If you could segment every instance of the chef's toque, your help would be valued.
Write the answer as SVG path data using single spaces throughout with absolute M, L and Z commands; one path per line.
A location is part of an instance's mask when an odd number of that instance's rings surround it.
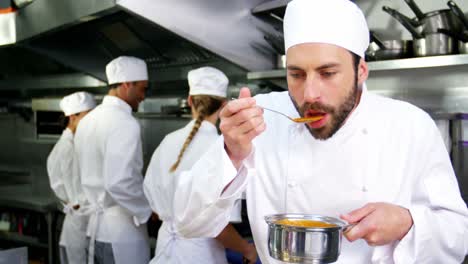
M 189 95 L 212 95 L 222 97 L 226 97 L 228 84 L 229 83 L 228 79 L 224 73 L 217 69 L 212 67 L 202 67 L 197 69 L 189 71 L 188 74 L 188 81 L 190 89 Z
M 65 116 L 69 116 L 75 114 L 76 114 L 93 109 L 96 105 L 96 103 L 93 97 L 90 93 L 84 92 L 77 92 L 75 93 L 74 93 L 64 97 L 60 102 L 60 107 L 63 112 L 64 112 Z
M 354 3 L 349 0 L 293 0 L 287 6 L 284 18 L 284 27 L 285 49 L 287 51 L 291 47 L 298 44 L 307 43 L 324 43 L 331 44 L 342 47 L 358 55 L 363 59 L 366 50 L 369 44 L 369 31 L 364 14 Z
M 146 63 L 142 60 L 138 58 L 134 57 L 124 56 L 120 56 L 107 64 L 106 69 L 106 73 L 109 85 L 118 83 L 140 81 L 144 81 L 148 80 L 148 73 Z

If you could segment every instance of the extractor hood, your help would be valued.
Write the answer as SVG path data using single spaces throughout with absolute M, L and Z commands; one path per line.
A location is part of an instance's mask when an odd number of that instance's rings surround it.
M 270 24 L 252 15 L 251 10 L 263 0 L 243 0 L 229 1 L 207 0 L 80 0 L 37 0 L 14 13 L 15 33 L 15 45 L 46 56 L 67 67 L 105 81 L 105 65 L 112 59 L 121 55 L 130 55 L 140 57 L 147 62 L 150 73 L 150 81 L 157 83 L 168 83 L 185 80 L 187 71 L 198 66 L 211 65 L 225 71 L 230 77 L 240 76 L 244 77 L 246 72 L 271 69 L 273 65 L 272 51 L 263 38 L 264 32 L 273 30 Z

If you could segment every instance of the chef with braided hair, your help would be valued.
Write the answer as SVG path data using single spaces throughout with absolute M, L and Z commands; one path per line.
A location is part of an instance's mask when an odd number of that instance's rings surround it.
M 162 263 L 168 264 L 185 263 L 226 264 L 225 248 L 229 248 L 240 253 L 253 264 L 256 260 L 257 256 L 254 246 L 242 238 L 230 223 L 214 238 L 200 238 L 186 239 L 181 237 L 179 231 L 174 226 L 173 221 L 175 217 L 173 210 L 174 201 L 179 198 L 174 196 L 176 183 L 180 180 L 180 172 L 191 168 L 194 163 L 198 160 L 218 137 L 218 133 L 215 125 L 218 119 L 218 114 L 225 103 L 228 80 L 224 73 L 212 67 L 203 67 L 188 72 L 188 80 L 190 89 L 188 103 L 192 111 L 193 120 L 184 127 L 167 135 L 160 144 L 153 155 L 147 170 L 144 182 L 144 192 L 152 208 L 163 222 L 158 234 L 155 256 L 151 264 Z

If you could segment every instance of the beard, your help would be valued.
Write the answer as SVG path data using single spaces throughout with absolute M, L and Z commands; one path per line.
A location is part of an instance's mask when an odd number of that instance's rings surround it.
M 342 126 L 349 115 L 355 107 L 359 92 L 358 85 L 357 86 L 357 79 L 354 83 L 353 87 L 339 106 L 335 107 L 317 102 L 313 103 L 305 103 L 301 106 L 298 106 L 297 102 L 290 96 L 293 103 L 299 114 L 303 117 L 305 112 L 309 110 L 319 111 L 324 113 L 329 114 L 329 122 L 325 126 L 318 128 L 312 128 L 306 124 L 305 125 L 313 137 L 320 140 L 325 140 L 333 136 Z

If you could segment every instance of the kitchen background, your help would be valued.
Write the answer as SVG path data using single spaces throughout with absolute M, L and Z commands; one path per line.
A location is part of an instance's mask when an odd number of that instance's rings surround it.
M 0 230 L 0 248 L 28 246 L 29 259 L 35 263 L 57 263 L 55 247 L 61 219 L 46 175 L 46 159 L 61 132 L 58 103 L 61 97 L 75 91 L 84 90 L 94 93 L 98 101 L 107 92 L 104 69 L 107 62 L 120 55 L 132 55 L 146 59 L 150 73 L 150 89 L 147 99 L 135 115 L 141 123 L 145 165 L 165 134 L 183 126 L 190 120 L 190 114 L 185 99 L 188 89 L 186 74 L 188 70 L 205 65 L 217 66 L 230 77 L 229 97 L 236 97 L 240 87 L 247 85 L 256 93 L 286 90 L 285 71 L 281 68 L 282 18 L 287 0 L 239 0 L 235 1 L 191 0 L 166 1 L 160 0 L 0 0 Z M 458 28 L 449 23 L 445 25 L 456 38 L 449 38 L 454 44 L 448 43 L 446 34 L 437 37 L 440 41 L 433 45 L 440 47 L 445 43 L 448 47 L 418 58 L 398 59 L 422 54 L 392 49 L 389 40 L 413 40 L 414 36 L 394 18 L 381 9 L 385 5 L 411 18 L 416 16 L 404 0 L 356 0 L 367 18 L 370 29 L 374 32 L 377 39 L 369 48 L 368 60 L 379 59 L 368 63 L 371 71 L 367 86 L 370 91 L 412 102 L 429 112 L 437 122 L 446 139 L 464 199 L 468 200 L 468 54 L 461 54 L 464 37 L 461 22 Z M 449 8 L 445 0 L 415 0 L 422 13 Z M 464 13 L 468 14 L 468 1 L 456 0 L 455 2 Z M 383 49 L 394 55 L 381 57 Z M 248 237 L 248 225 L 240 226 Z M 339 21 L 324 21 L 323 26 L 329 23 L 346 23 Z M 379 47 L 376 43 L 379 39 L 385 43 Z M 429 33 L 418 37 L 428 39 Z

